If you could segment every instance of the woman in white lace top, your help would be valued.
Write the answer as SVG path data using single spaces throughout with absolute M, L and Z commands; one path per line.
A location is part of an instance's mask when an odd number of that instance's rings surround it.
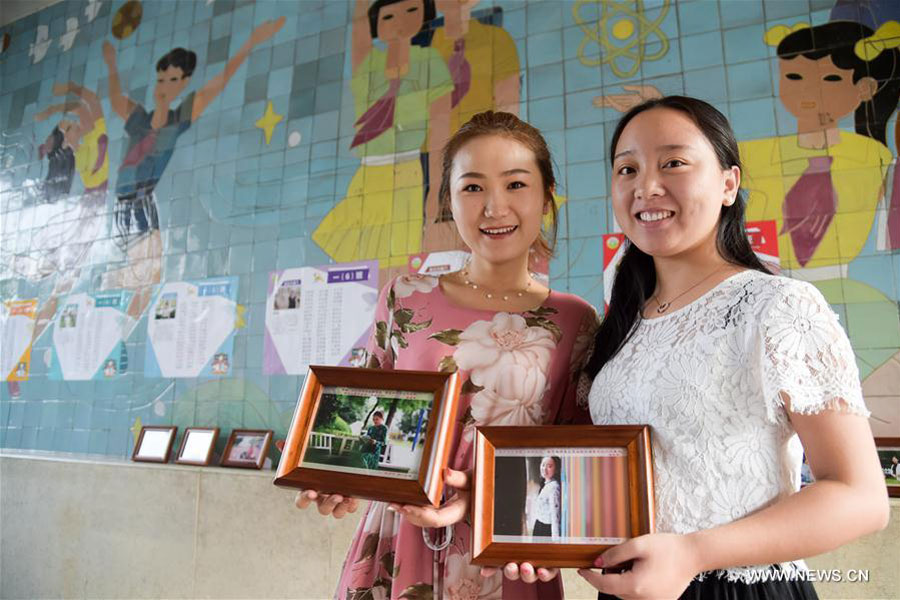
M 553 457 L 547 456 L 542 459 L 540 466 L 540 472 L 543 482 L 536 504 L 536 518 L 533 529 L 533 536 L 543 536 L 555 539 L 559 538 L 561 495 L 559 465 L 559 461 Z
M 632 562 L 624 574 L 583 569 L 581 574 L 601 592 L 600 598 L 815 598 L 801 558 L 822 553 L 887 525 L 888 505 L 851 346 L 835 314 L 813 285 L 769 274 L 753 253 L 744 232 L 739 150 L 726 118 L 709 104 L 692 98 L 668 97 L 637 106 L 622 118 L 612 140 L 612 199 L 615 216 L 628 240 L 604 322 L 597 335 L 588 373 L 595 377 L 588 399 L 595 424 L 648 423 L 652 428 L 657 533 L 636 538 L 607 551 L 597 561 L 598 568 Z M 829 224 L 826 216 L 811 215 L 791 233 L 802 236 Z M 800 491 L 800 467 L 804 448 L 816 482 Z

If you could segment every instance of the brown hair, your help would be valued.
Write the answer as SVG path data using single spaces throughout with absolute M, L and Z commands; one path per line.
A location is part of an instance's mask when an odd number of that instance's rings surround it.
M 552 194 L 556 184 L 550 152 L 546 142 L 539 130 L 510 113 L 504 112 L 486 111 L 475 115 L 452 136 L 444 147 L 442 155 L 442 175 L 439 193 L 439 200 L 442 215 L 450 215 L 450 175 L 453 161 L 460 148 L 476 137 L 491 135 L 506 136 L 519 142 L 532 151 L 540 172 L 545 193 L 552 212 L 552 221 L 548 231 L 542 230 L 533 247 L 536 251 L 548 258 L 552 257 L 556 242 L 558 227 L 558 208 Z

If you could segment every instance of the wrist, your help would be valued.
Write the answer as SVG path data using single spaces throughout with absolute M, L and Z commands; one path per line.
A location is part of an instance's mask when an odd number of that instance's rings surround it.
M 686 562 L 695 575 L 715 568 L 709 562 L 705 550 L 706 548 L 704 531 L 697 531 L 683 536 L 686 548 Z

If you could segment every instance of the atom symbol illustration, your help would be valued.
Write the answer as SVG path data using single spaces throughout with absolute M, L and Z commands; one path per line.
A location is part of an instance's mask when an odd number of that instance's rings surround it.
M 643 62 L 657 60 L 665 56 L 669 48 L 669 40 L 659 27 L 668 12 L 670 0 L 663 0 L 659 15 L 651 21 L 644 16 L 643 0 L 578 0 L 573 6 L 573 14 L 575 22 L 585 34 L 578 48 L 579 61 L 586 66 L 596 66 L 608 63 L 615 75 L 623 79 L 633 76 L 638 70 Z M 582 9 L 595 3 L 602 8 L 599 17 L 594 23 L 582 15 Z M 592 59 L 585 56 L 585 51 L 589 44 L 597 44 L 602 49 L 599 59 Z M 648 42 L 657 40 L 661 47 L 653 53 L 647 53 Z

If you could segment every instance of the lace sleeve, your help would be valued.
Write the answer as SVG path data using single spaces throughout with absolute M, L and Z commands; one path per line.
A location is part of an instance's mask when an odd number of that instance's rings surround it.
M 790 281 L 778 289 L 762 318 L 760 343 L 762 388 L 766 402 L 768 417 L 774 421 L 778 412 L 784 409 L 784 393 L 789 399 L 791 412 L 804 414 L 813 414 L 826 410 L 837 410 L 865 416 L 869 415 L 863 400 L 855 356 L 849 340 L 835 314 L 819 291 L 809 283 Z

